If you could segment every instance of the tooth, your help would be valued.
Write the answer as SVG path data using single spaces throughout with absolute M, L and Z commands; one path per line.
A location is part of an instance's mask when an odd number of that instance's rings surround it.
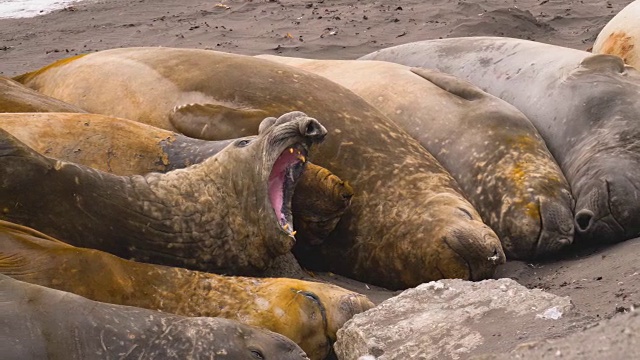
M 297 232 L 298 231 L 292 231 L 291 234 L 293 236 L 295 236 Z
M 288 224 L 284 224 L 283 228 L 284 230 L 288 230 L 289 225 Z
M 297 158 L 300 160 L 304 163 L 305 161 L 306 163 L 306 159 L 304 155 L 301 155 Z
M 293 153 L 293 148 L 289 148 L 289 152 L 292 153 Z

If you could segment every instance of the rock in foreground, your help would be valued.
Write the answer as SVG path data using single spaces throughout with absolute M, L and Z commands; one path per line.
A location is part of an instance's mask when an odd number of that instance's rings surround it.
M 459 280 L 443 280 L 420 285 L 384 302 L 375 308 L 354 317 L 339 331 L 335 349 L 338 358 L 345 360 L 355 360 L 362 356 L 370 355 L 377 359 L 463 359 L 475 354 L 508 352 L 521 343 L 546 338 L 554 332 L 553 328 L 557 326 L 565 328 L 567 316 L 575 323 L 576 314 L 572 311 L 573 305 L 568 297 L 561 297 L 536 289 L 530 290 L 510 279 L 500 279 L 475 282 Z M 546 335 L 535 339 L 541 332 Z

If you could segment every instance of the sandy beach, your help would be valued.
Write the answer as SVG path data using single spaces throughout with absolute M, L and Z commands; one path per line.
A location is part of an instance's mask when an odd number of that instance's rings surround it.
M 0 74 L 9 77 L 39 68 L 64 57 L 118 47 L 159 46 L 209 49 L 248 55 L 275 54 L 324 59 L 353 59 L 384 47 L 426 39 L 486 35 L 516 37 L 585 50 L 590 48 L 599 32 L 614 15 L 631 1 L 627 0 L 593 1 L 524 0 L 453 1 L 445 0 L 424 1 L 416 0 L 387 1 L 358 0 L 241 0 L 204 1 L 192 0 L 177 1 L 163 0 L 100 0 L 72 4 L 61 10 L 32 18 L 0 19 Z M 579 328 L 640 306 L 640 263 L 636 260 L 640 250 L 640 240 L 636 239 L 602 249 L 573 249 L 558 260 L 534 264 L 510 262 L 500 268 L 495 277 L 511 277 L 530 288 L 541 288 L 557 295 L 570 296 L 581 316 L 565 321 L 574 321 Z M 391 292 L 337 276 L 324 274 L 321 278 L 369 295 L 376 303 L 392 296 Z M 570 326 L 553 333 L 554 338 L 568 335 Z

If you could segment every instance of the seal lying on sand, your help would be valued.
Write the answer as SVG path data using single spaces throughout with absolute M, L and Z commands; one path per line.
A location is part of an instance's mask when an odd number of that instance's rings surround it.
M 207 141 L 193 138 L 129 120 L 94 114 L 62 113 L 9 113 L 0 115 L 0 128 L 2 128 L 39 153 L 52 158 L 89 166 L 95 169 L 120 175 L 142 175 L 152 172 L 166 172 L 198 163 L 217 153 L 237 139 L 218 141 Z M 351 186 L 324 168 L 308 162 L 294 191 L 292 202 L 293 225 L 297 232 L 296 237 L 297 242 L 316 244 L 321 243 L 335 227 L 349 205 L 353 192 Z
M 160 48 L 126 48 L 97 52 L 79 58 L 62 60 L 38 71 L 18 77 L 23 83 L 46 94 L 77 104 L 82 102 L 88 111 L 146 121 L 147 113 L 161 110 L 163 122 L 188 135 L 210 138 L 211 134 L 228 134 L 230 125 L 232 137 L 240 136 L 235 130 L 257 126 L 255 119 L 261 116 L 299 110 L 322 120 L 331 131 L 331 135 L 313 156 L 315 162 L 351 183 L 355 191 L 351 205 L 328 240 L 314 254 L 325 269 L 389 288 L 406 288 L 428 281 L 451 277 L 478 280 L 492 276 L 496 266 L 504 261 L 504 254 L 497 236 L 481 220 L 475 209 L 465 200 L 454 180 L 421 145 L 362 99 L 348 90 L 322 77 L 287 66 L 252 57 L 204 50 Z M 202 117 L 206 107 L 213 116 Z M 223 121 L 214 114 L 220 114 L 229 121 Z
M 74 112 L 81 113 L 85 111 L 80 108 L 56 99 L 47 96 L 28 88 L 17 82 L 7 78 L 0 76 L 0 113 L 33 112 Z
M 315 60 L 264 55 L 259 57 L 297 67 L 326 77 L 346 87 L 362 97 L 420 141 L 456 179 L 484 220 L 499 235 L 508 258 L 519 259 L 530 259 L 554 253 L 573 241 L 573 206 L 568 183 L 537 131 L 525 116 L 511 105 L 482 91 L 470 83 L 443 73 L 421 69 L 411 69 L 403 65 L 377 61 L 333 60 Z
M 608 55 L 593 55 L 587 52 L 524 40 L 489 37 L 472 37 L 418 42 L 381 50 L 361 58 L 392 61 L 412 66 L 430 67 L 462 77 L 518 107 L 534 124 L 562 169 L 576 199 L 575 222 L 578 233 L 599 241 L 619 241 L 639 236 L 640 230 L 640 128 L 638 121 L 640 114 L 640 72 L 623 64 L 619 57 Z
M 255 278 L 229 277 L 162 266 L 128 261 L 100 251 L 74 247 L 20 225 L 0 221 L 0 272 L 19 280 L 77 294 L 92 300 L 151 309 L 186 316 L 224 317 L 280 333 L 297 343 L 311 359 L 325 359 L 336 337 L 337 330 L 354 315 L 372 308 L 373 304 L 364 296 L 333 285 L 282 278 Z
M 636 0 L 629 4 L 613 17 L 601 31 L 595 41 L 592 52 L 598 54 L 607 54 L 616 55 L 622 58 L 625 63 L 640 70 L 640 1 Z
M 0 341 L 3 359 L 65 359 L 109 358 L 113 356 L 132 358 L 171 359 L 285 359 L 296 360 L 308 359 L 297 345 L 282 335 L 222 318 L 191 318 L 127 306 L 108 304 L 94 301 L 69 293 L 19 281 L 0 274 L 0 325 Z
M 209 271 L 242 274 L 255 273 L 265 269 L 274 257 L 289 252 L 294 242 L 291 209 L 291 196 L 304 164 L 309 147 L 325 138 L 326 130 L 319 122 L 299 112 L 293 112 L 276 119 L 266 119 L 257 138 L 237 140 L 223 150 L 199 164 L 164 174 L 152 173 L 142 176 L 117 176 L 72 163 L 46 158 L 29 148 L 0 128 L 0 218 L 32 227 L 75 245 L 104 250 L 126 258 Z

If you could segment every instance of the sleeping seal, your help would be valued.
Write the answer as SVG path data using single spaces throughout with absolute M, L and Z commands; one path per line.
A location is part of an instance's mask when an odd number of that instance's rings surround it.
M 22 281 L 73 293 L 96 301 L 145 308 L 185 316 L 225 317 L 282 334 L 297 343 L 311 359 L 322 360 L 327 356 L 336 337 L 337 330 L 354 315 L 374 306 L 365 296 L 332 285 L 284 278 L 251 278 L 223 276 L 125 260 L 100 251 L 74 247 L 20 225 L 0 221 L 0 272 Z
M 115 357 L 161 359 L 245 359 L 302 360 L 308 358 L 296 344 L 282 335 L 222 318 L 191 318 L 127 306 L 108 304 L 90 300 L 77 295 L 19 281 L 0 274 L 0 345 L 3 359 L 36 360 L 44 359 L 61 360 Z
M 398 64 L 376 61 L 336 60 L 316 60 L 263 55 L 258 57 L 291 65 L 326 77 L 346 87 L 362 97 L 398 124 L 430 151 L 455 178 L 483 219 L 498 235 L 508 258 L 528 260 L 554 253 L 573 242 L 573 206 L 568 183 L 537 131 L 522 113 L 504 101 L 482 91 L 468 82 L 440 72 L 423 69 L 414 69 Z
M 593 55 L 587 52 L 519 39 L 488 37 L 471 37 L 417 42 L 381 50 L 361 58 L 391 61 L 407 65 L 433 68 L 462 77 L 514 105 L 528 117 L 540 133 L 566 176 L 576 201 L 575 224 L 579 235 L 599 241 L 614 242 L 636 237 L 640 234 L 640 129 L 638 122 L 640 114 L 640 72 L 624 64 L 620 57 L 609 55 Z

